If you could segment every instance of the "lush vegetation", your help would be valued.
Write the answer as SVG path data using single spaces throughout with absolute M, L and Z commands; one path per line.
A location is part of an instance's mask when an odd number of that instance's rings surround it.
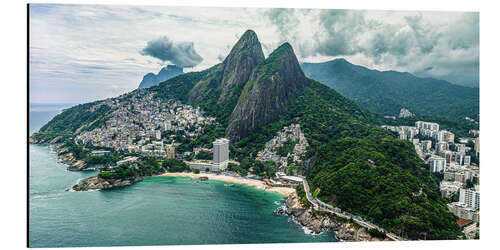
M 155 86 L 149 88 L 150 91 L 156 92 L 156 97 L 166 101 L 171 99 L 178 100 L 183 102 L 187 102 L 187 93 L 193 88 L 195 84 L 203 78 L 208 72 L 207 70 L 199 72 L 191 72 L 180 75 L 170 79 Z
M 247 176 L 248 172 L 247 169 L 245 169 L 242 167 L 236 164 L 232 163 L 228 163 L 228 170 L 231 171 L 235 172 L 241 175 L 242 176 Z
M 459 230 L 454 220 L 454 216 L 446 209 L 445 202 L 440 196 L 437 179 L 431 178 L 423 163 L 416 154 L 411 143 L 397 139 L 391 134 L 366 122 L 370 117 L 365 115 L 361 109 L 353 110 L 357 107 L 332 91 L 324 91 L 322 86 L 314 82 L 296 101 L 291 110 L 298 117 L 306 137 L 312 142 L 307 155 L 315 160 L 306 175 L 312 189 L 320 188 L 319 199 L 366 218 L 387 229 L 413 239 L 420 238 L 422 233 L 426 233 L 427 239 L 455 239 L 459 234 Z M 308 109 L 296 110 L 303 106 Z
M 191 170 L 187 164 L 182 161 L 174 159 L 168 159 L 164 161 L 163 162 L 162 166 L 169 172 L 182 172 L 186 171 L 190 172 Z
M 139 177 L 150 176 L 158 174 L 165 172 L 165 168 L 160 164 L 160 161 L 152 157 L 143 156 L 136 162 L 123 164 L 110 170 L 104 169 L 101 170 L 98 175 L 100 178 L 107 179 L 129 179 Z
M 308 200 L 305 192 L 304 187 L 302 184 L 299 184 L 296 188 L 297 194 L 300 199 L 301 202 L 304 206 L 309 207 L 311 205 Z
M 97 109 L 93 111 L 90 110 L 91 107 L 98 104 L 103 101 L 101 101 L 77 105 L 70 108 L 66 109 L 61 113 L 57 115 L 40 129 L 40 132 L 45 133 L 64 133 L 69 134 L 75 132 L 76 130 L 84 125 L 86 125 L 93 128 L 93 127 L 101 125 L 106 121 L 106 115 L 110 112 L 111 108 L 106 105 L 102 105 Z
M 365 218 L 387 229 L 413 239 L 421 238 L 424 232 L 427 239 L 455 239 L 460 233 L 453 216 L 447 209 L 438 191 L 438 179 L 430 177 L 428 171 L 416 154 L 411 143 L 399 140 L 391 133 L 369 123 L 376 117 L 322 84 L 312 81 L 310 86 L 303 89 L 294 102 L 290 104 L 288 113 L 281 116 L 279 121 L 262 127 L 255 133 L 235 143 L 236 156 L 244 159 L 245 155 L 253 155 L 263 148 L 263 144 L 270 139 L 285 125 L 298 122 L 310 144 L 307 153 L 307 158 L 312 160 L 307 175 L 312 190 L 321 190 L 317 195 L 322 200 Z M 252 162 L 254 170 L 257 163 Z
M 210 160 L 214 157 L 213 156 L 210 152 L 205 151 L 201 151 L 196 155 L 196 159 L 206 160 Z

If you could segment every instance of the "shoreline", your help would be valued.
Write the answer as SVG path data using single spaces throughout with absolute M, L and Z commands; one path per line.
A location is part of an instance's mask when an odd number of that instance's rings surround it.
M 188 177 L 192 178 L 207 177 L 210 179 L 231 183 L 244 185 L 265 191 L 277 193 L 286 197 L 292 194 L 296 194 L 296 190 L 294 188 L 284 187 L 272 187 L 268 186 L 265 182 L 258 180 L 248 178 L 244 179 L 240 177 L 236 177 L 223 175 L 219 175 L 212 173 L 203 173 L 197 174 L 184 172 L 180 173 L 166 172 L 162 174 L 149 176 L 149 177 L 158 176 Z M 69 168 L 78 161 L 71 161 L 71 159 L 64 159 L 64 154 L 62 155 L 59 153 L 65 149 L 56 143 L 32 143 L 38 145 L 44 145 L 49 147 L 49 149 L 55 153 L 57 157 L 59 162 L 64 164 L 68 166 L 66 170 L 73 171 L 75 170 Z M 79 171 L 83 171 L 83 169 L 79 169 Z M 149 178 L 145 176 L 141 178 Z M 134 183 L 130 183 L 130 185 Z
M 207 177 L 210 179 L 215 180 L 231 183 L 244 185 L 252 187 L 258 189 L 262 190 L 276 193 L 280 194 L 284 196 L 288 196 L 291 194 L 295 194 L 296 192 L 294 188 L 282 187 L 271 187 L 265 184 L 263 181 L 251 179 L 245 179 L 238 177 L 229 176 L 223 175 L 217 175 L 212 173 L 198 174 L 181 172 L 183 173 L 175 173 L 167 172 L 162 174 L 154 176 L 161 176 L 184 177 L 188 177 L 192 178 Z

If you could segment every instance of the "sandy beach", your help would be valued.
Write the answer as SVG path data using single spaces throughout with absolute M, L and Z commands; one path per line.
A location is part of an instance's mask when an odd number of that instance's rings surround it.
M 263 181 L 251 179 L 244 179 L 239 177 L 235 177 L 223 175 L 218 175 L 211 173 L 202 173 L 198 174 L 192 173 L 165 173 L 158 176 L 172 176 L 185 177 L 198 178 L 204 176 L 209 178 L 209 179 L 222 181 L 230 183 L 241 184 L 253 187 L 259 189 L 278 193 L 287 196 L 295 192 L 295 188 L 279 187 L 271 187 L 265 184 Z

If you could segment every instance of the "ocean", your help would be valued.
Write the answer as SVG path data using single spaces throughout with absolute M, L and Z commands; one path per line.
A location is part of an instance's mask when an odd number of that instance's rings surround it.
M 151 177 L 128 187 L 107 191 L 96 191 L 82 192 L 66 191 L 80 179 L 95 175 L 97 172 L 68 172 L 65 165 L 58 162 L 56 154 L 44 145 L 29 145 L 30 158 L 29 193 L 29 247 L 129 246 L 166 245 L 221 244 L 314 242 L 330 242 L 335 241 L 334 233 L 309 234 L 289 217 L 284 215 L 276 215 L 272 212 L 283 204 L 284 196 L 242 185 L 224 186 L 224 182 L 212 180 L 202 183 L 192 183 L 188 177 Z M 30 110 L 30 135 L 68 105 L 56 105 L 52 108 L 47 108 Z

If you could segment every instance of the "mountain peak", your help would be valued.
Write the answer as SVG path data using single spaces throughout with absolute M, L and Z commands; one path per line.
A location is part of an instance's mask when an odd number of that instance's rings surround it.
M 255 32 L 251 30 L 247 30 L 234 46 L 229 54 L 225 59 L 222 65 L 222 91 L 217 103 L 221 103 L 225 101 L 229 92 L 234 88 L 242 87 L 247 82 L 254 67 L 263 61 L 264 61 L 264 56 L 261 45 Z
M 295 55 L 293 49 L 289 43 L 284 43 L 269 55 L 270 56 L 252 70 L 253 71 L 248 81 L 245 85 L 238 101 L 230 117 L 226 133 L 231 140 L 237 140 L 246 136 L 261 127 L 277 120 L 281 114 L 286 113 L 290 101 L 296 97 L 299 90 L 310 83 L 302 71 Z
M 159 72 L 158 74 L 151 73 L 151 72 L 145 75 L 138 88 L 147 88 L 156 85 L 160 83 L 176 76 L 184 73 L 182 67 L 179 67 L 175 65 L 166 65 L 168 66 L 162 68 Z

